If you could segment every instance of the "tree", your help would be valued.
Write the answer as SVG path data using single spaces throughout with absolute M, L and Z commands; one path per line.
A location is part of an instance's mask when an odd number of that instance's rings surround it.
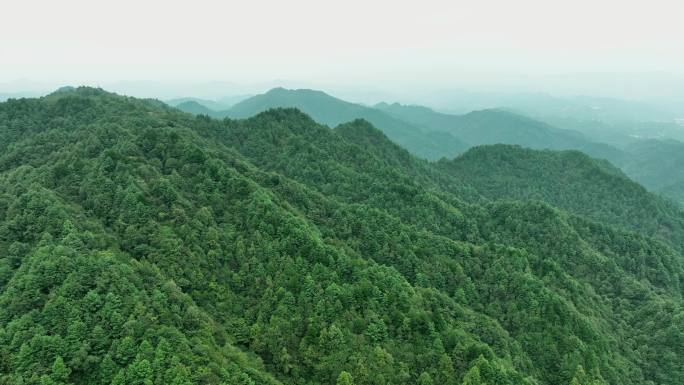
M 66 366 L 61 356 L 57 356 L 53 364 L 52 369 L 51 378 L 55 384 L 62 385 L 68 383 L 69 376 L 72 370 Z
M 342 371 L 338 376 L 336 383 L 336 385 L 354 385 L 353 379 L 350 373 L 346 371 Z
M 466 373 L 463 378 L 462 385 L 484 385 L 481 378 L 479 368 L 476 366 L 472 366 Z
M 442 354 L 439 359 L 438 366 L 437 380 L 439 384 L 444 385 L 449 385 L 454 383 L 455 374 L 454 372 L 453 363 L 450 357 L 446 354 Z
M 134 361 L 126 370 L 126 375 L 127 383 L 131 385 L 152 385 L 153 375 L 152 367 L 148 360 L 143 359 Z
M 425 372 L 422 372 L 418 379 L 418 385 L 433 385 L 433 381 L 432 378 L 429 373 Z

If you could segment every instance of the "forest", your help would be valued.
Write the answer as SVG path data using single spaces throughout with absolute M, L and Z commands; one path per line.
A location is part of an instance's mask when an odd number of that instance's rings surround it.
M 535 150 L 513 145 L 480 145 L 452 159 L 426 160 L 408 151 L 369 121 L 379 116 L 322 124 L 296 108 L 270 108 L 253 116 L 217 117 L 183 112 L 156 100 L 120 96 L 97 88 L 79 87 L 36 98 L 10 99 L 0 104 L 0 385 L 596 385 L 682 385 L 684 381 L 684 212 L 680 206 L 645 189 L 611 164 L 576 151 Z

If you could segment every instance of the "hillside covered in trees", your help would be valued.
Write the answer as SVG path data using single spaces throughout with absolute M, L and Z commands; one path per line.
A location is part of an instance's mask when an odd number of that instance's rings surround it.
M 577 150 L 599 159 L 605 159 L 621 169 L 625 174 L 651 191 L 679 204 L 684 204 L 684 162 L 682 158 L 684 145 L 681 141 L 681 126 L 671 122 L 639 121 L 613 121 L 606 116 L 590 119 L 581 112 L 586 108 L 573 108 L 560 99 L 548 106 L 551 110 L 542 115 L 543 121 L 516 113 L 514 108 L 485 108 L 458 115 L 439 112 L 425 106 L 379 103 L 371 107 L 340 100 L 321 91 L 302 89 L 292 90 L 277 87 L 263 94 L 241 99 L 237 104 L 222 109 L 218 102 L 188 98 L 166 102 L 185 112 L 217 118 L 247 118 L 272 108 L 298 108 L 318 122 L 332 127 L 360 118 L 370 122 L 390 139 L 418 157 L 430 160 L 451 159 L 476 146 L 501 144 L 517 145 L 538 150 Z M 591 111 L 612 115 L 611 111 L 631 116 L 629 110 L 645 119 L 651 115 L 637 104 L 625 102 L 588 98 L 602 107 Z M 534 116 L 538 115 L 529 109 L 536 98 L 532 98 L 528 107 L 522 109 Z M 521 106 L 512 99 L 504 99 L 512 106 Z M 458 99 L 459 103 L 469 106 L 468 100 Z M 524 100 L 524 95 L 517 95 Z
M 418 385 L 678 385 L 684 382 L 684 259 L 682 249 L 682 212 L 635 184 L 610 165 L 576 153 L 539 152 L 508 146 L 481 147 L 452 161 L 430 162 L 415 157 L 365 120 L 354 120 L 329 129 L 297 109 L 272 109 L 247 119 L 216 119 L 188 114 L 155 101 L 123 97 L 93 88 L 78 88 L 35 99 L 12 99 L 0 104 L 0 385 L 129 384 Z M 641 205 L 655 209 L 651 216 L 639 212 Z M 511 176 L 509 166 L 523 171 Z
M 490 199 L 539 200 L 595 220 L 622 227 L 667 241 L 680 250 L 684 249 L 684 213 L 680 207 L 650 193 L 642 186 L 631 180 L 618 169 L 606 161 L 594 159 L 578 151 L 537 151 L 509 145 L 478 146 L 453 160 L 442 160 L 438 164 L 443 171 L 457 178 L 464 179 L 480 193 Z
M 315 121 L 333 127 L 360 118 L 368 121 L 385 133 L 390 139 L 408 149 L 417 156 L 429 159 L 438 159 L 442 157 L 453 157 L 466 150 L 468 145 L 447 132 L 440 132 L 418 126 L 392 116 L 378 109 L 344 101 L 329 95 L 321 91 L 305 89 L 292 90 L 281 88 L 275 88 L 265 93 L 254 96 L 240 102 L 225 110 L 212 110 L 198 103 L 186 103 L 176 106 L 181 110 L 195 114 L 202 114 L 217 118 L 247 118 L 273 108 L 296 108 L 311 116 Z

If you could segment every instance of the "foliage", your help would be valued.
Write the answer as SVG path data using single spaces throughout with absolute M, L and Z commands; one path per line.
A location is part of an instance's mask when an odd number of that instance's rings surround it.
M 537 384 L 680 384 L 684 379 L 684 321 L 681 253 L 650 235 L 602 223 L 603 218 L 588 218 L 541 202 L 490 200 L 474 180 L 444 170 L 443 166 L 414 158 L 365 121 L 355 121 L 332 130 L 293 109 L 274 109 L 247 120 L 218 120 L 185 114 L 152 101 L 125 98 L 94 89 L 81 88 L 36 99 L 8 100 L 0 109 L 0 384 L 448 384 L 530 385 Z

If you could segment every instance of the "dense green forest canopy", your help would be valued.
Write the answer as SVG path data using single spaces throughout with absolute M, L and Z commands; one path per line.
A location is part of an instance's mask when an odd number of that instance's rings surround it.
M 508 146 L 482 147 L 455 160 L 433 163 L 415 157 L 365 120 L 353 120 L 330 130 L 297 109 L 272 109 L 245 120 L 217 119 L 184 113 L 156 101 L 127 98 L 91 88 L 78 88 L 35 99 L 12 99 L 0 104 L 0 384 L 174 384 L 355 384 L 540 385 L 631 384 L 678 385 L 684 382 L 684 259 L 681 252 L 680 212 L 634 183 L 611 166 L 576 153 L 535 152 Z M 639 210 L 638 205 L 655 208 L 658 216 L 621 215 Z M 511 179 L 503 171 L 512 164 L 525 170 Z M 469 170 L 466 166 L 471 158 L 492 166 Z M 559 168 L 577 170 L 558 181 Z
M 439 165 L 443 171 L 466 181 L 481 194 L 491 199 L 541 200 L 572 212 L 603 222 L 626 228 L 667 241 L 681 251 L 684 247 L 684 211 L 678 206 L 648 192 L 645 188 L 629 179 L 621 171 L 604 160 L 593 159 L 578 151 L 537 151 L 509 145 L 477 146 L 452 161 L 442 160 Z

